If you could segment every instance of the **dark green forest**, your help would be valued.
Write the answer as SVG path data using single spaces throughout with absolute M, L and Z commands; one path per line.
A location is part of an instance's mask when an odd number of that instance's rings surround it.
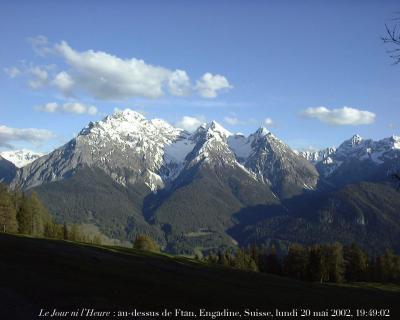
M 381 255 L 371 257 L 356 244 L 345 246 L 337 242 L 330 244 L 317 244 L 310 246 L 303 246 L 299 244 L 291 244 L 286 255 L 278 255 L 277 251 L 273 245 L 267 248 L 254 245 L 248 248 L 243 248 L 239 249 L 235 252 L 229 251 L 223 251 L 211 254 L 200 259 L 209 263 L 218 264 L 237 269 L 280 275 L 305 281 L 341 283 L 346 282 L 369 282 L 400 283 L 400 256 L 394 254 L 391 250 L 387 250 Z
M 209 252 L 207 256 L 202 257 L 201 253 L 195 255 L 195 259 L 212 264 L 217 264 L 236 269 L 256 272 L 267 273 L 308 281 L 341 283 L 346 282 L 385 282 L 400 283 L 400 257 L 388 249 L 382 255 L 370 256 L 356 244 L 344 246 L 338 242 L 330 244 L 316 244 L 309 246 L 303 246 L 299 244 L 291 244 L 286 253 L 278 253 L 273 245 L 267 247 L 254 245 L 244 248 L 232 248 L 217 252 Z M 0 185 L 0 231 L 6 233 L 15 233 L 39 237 L 60 239 L 97 244 L 102 244 L 102 236 L 75 224 L 58 224 L 54 222 L 51 215 L 41 202 L 34 191 L 28 194 L 17 191 L 10 191 L 6 186 Z M 133 248 L 145 251 L 160 252 L 160 244 L 150 236 L 145 234 L 138 234 L 133 242 Z
M 55 223 L 51 215 L 42 203 L 35 192 L 25 193 L 18 191 L 11 191 L 5 186 L 0 183 L 0 228 L 1 232 L 28 235 L 38 237 L 42 237 L 67 240 L 100 244 L 102 239 L 99 235 L 83 229 L 78 224 L 59 224 Z

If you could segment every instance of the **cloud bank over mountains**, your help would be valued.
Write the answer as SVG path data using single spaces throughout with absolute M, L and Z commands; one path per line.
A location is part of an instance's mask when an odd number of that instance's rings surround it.
M 369 111 L 364 110 L 360 110 L 355 108 L 345 106 L 342 108 L 332 109 L 322 106 L 318 107 L 312 107 L 305 109 L 302 113 L 303 117 L 314 118 L 320 120 L 320 121 L 328 124 L 337 126 L 346 125 L 364 125 L 371 124 L 375 121 L 376 115 Z
M 44 142 L 53 138 L 54 138 L 54 134 L 49 130 L 33 128 L 17 128 L 9 127 L 4 125 L 0 125 L 0 147 L 12 148 L 11 143 L 18 141 L 22 141 L 30 143 L 36 145 Z
M 61 104 L 59 104 L 55 102 L 51 102 L 41 106 L 36 107 L 37 111 L 49 113 L 61 113 L 82 114 L 95 115 L 99 112 L 95 106 L 82 104 L 83 103 L 72 102 Z
M 135 58 L 122 58 L 103 51 L 96 51 L 92 50 L 80 51 L 74 49 L 64 40 L 52 46 L 44 35 L 28 38 L 34 52 L 44 59 L 49 58 L 59 60 L 60 64 L 53 69 L 51 73 L 43 66 L 33 66 L 24 72 L 14 66 L 4 70 L 12 79 L 23 73 L 29 77 L 28 83 L 31 88 L 38 89 L 46 86 L 55 89 L 66 97 L 78 98 L 85 95 L 91 98 L 104 101 L 119 101 L 134 98 L 143 98 L 156 99 L 168 95 L 179 97 L 189 96 L 195 93 L 201 97 L 208 99 L 215 98 L 222 92 L 227 91 L 233 88 L 225 76 L 209 72 L 205 72 L 202 77 L 193 84 L 187 72 L 180 69 L 173 70 L 166 67 L 150 64 L 141 59 Z

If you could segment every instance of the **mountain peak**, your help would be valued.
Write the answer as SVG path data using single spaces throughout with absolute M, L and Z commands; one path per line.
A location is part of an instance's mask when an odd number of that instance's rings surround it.
M 117 110 L 112 114 L 97 122 L 92 122 L 81 131 L 80 136 L 87 135 L 91 133 L 102 136 L 107 135 L 114 139 L 123 141 L 132 140 L 134 135 L 139 139 L 145 139 L 150 137 L 151 140 L 158 140 L 163 138 L 161 136 L 178 136 L 182 130 L 174 127 L 167 122 L 161 119 L 155 119 L 147 120 L 145 116 L 142 113 L 129 109 L 124 110 Z
M 363 139 L 360 135 L 356 134 L 355 135 L 354 134 L 350 140 L 351 143 L 354 147 L 354 145 L 358 145 Z
M 347 150 L 350 150 L 356 147 L 361 146 L 359 145 L 363 142 L 363 138 L 360 135 L 356 134 L 355 134 L 349 139 L 344 141 L 338 148 L 339 153 L 343 152 L 347 152 Z
M 256 132 L 257 135 L 261 136 L 265 136 L 271 132 L 266 128 L 264 127 L 260 127 Z
M 110 118 L 113 119 L 124 120 L 129 122 L 132 121 L 138 121 L 146 119 L 142 113 L 127 108 L 123 110 L 117 110 L 110 116 L 106 118 Z
M 222 138 L 226 138 L 232 135 L 232 133 L 227 130 L 221 125 L 217 122 L 216 121 L 212 121 L 204 124 L 199 127 L 196 132 L 198 133 L 200 132 L 204 132 L 209 136 L 214 136 L 216 135 L 221 137 Z
M 19 150 L 5 151 L 0 153 L 0 156 L 9 161 L 13 163 L 16 167 L 20 168 L 34 161 L 44 155 L 43 153 L 40 153 L 25 149 L 23 149 Z
M 216 121 L 212 121 L 206 125 L 207 127 L 207 129 L 212 130 L 212 131 L 221 133 L 226 136 L 229 136 L 233 134 L 227 130 L 221 125 L 217 122 Z

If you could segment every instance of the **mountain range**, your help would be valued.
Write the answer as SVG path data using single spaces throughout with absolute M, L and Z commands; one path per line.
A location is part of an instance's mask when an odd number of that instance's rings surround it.
M 34 161 L 44 155 L 43 153 L 40 153 L 25 149 L 19 149 L 21 150 L 16 150 L 6 151 L 0 152 L 0 157 L 1 157 L 13 163 L 16 167 L 21 168 Z
M 168 251 L 176 253 L 190 253 L 253 243 L 265 245 L 273 244 L 283 250 L 292 242 L 306 243 L 340 241 L 345 243 L 356 242 L 371 252 L 378 252 L 386 248 L 400 249 L 400 193 L 389 176 L 400 169 L 400 137 L 393 136 L 376 142 L 356 135 L 339 146 L 315 152 L 299 152 L 292 149 L 263 127 L 250 135 L 232 134 L 215 121 L 202 125 L 192 133 L 175 127 L 160 119 L 148 120 L 140 113 L 127 109 L 115 113 L 97 122 L 91 122 L 72 140 L 47 155 L 40 155 L 22 167 L 12 164 L 13 156 L 2 154 L 0 158 L 0 178 L 12 188 L 37 192 L 39 196 L 58 222 L 94 224 L 108 237 L 131 241 L 139 233 L 151 234 Z

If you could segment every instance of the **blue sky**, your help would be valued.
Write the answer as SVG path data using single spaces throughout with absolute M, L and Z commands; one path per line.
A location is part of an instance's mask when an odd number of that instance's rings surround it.
M 389 23 L 400 8 L 398 1 L 119 1 L 30 1 L 6 0 L 1 2 L 0 7 L 0 149 L 25 147 L 36 150 L 48 151 L 66 142 L 90 121 L 97 121 L 117 108 L 128 108 L 144 111 L 149 118 L 157 117 L 190 129 L 202 121 L 216 120 L 233 132 L 251 133 L 264 124 L 276 135 L 294 148 L 334 146 L 356 133 L 368 138 L 378 139 L 400 133 L 400 64 L 394 67 L 380 38 L 385 32 L 384 24 Z

